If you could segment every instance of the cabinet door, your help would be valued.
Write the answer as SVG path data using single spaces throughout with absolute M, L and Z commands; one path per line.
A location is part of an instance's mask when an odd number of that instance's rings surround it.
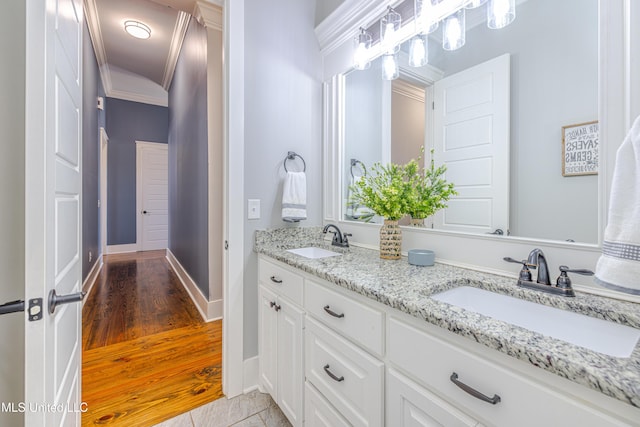
M 278 398 L 277 393 L 277 349 L 278 329 L 277 325 L 278 319 L 278 314 L 274 307 L 277 302 L 277 298 L 275 294 L 264 287 L 260 285 L 259 290 L 259 373 L 260 383 L 266 392 L 270 394 L 276 402 Z
M 427 390 L 419 386 L 393 369 L 389 369 L 387 373 L 386 426 L 411 427 L 472 427 L 477 425 L 477 421 L 468 416 Z
M 351 425 L 340 415 L 338 411 L 329 404 L 326 400 L 312 385 L 307 382 L 305 385 L 305 427 L 351 427 Z
M 277 384 L 278 404 L 280 408 L 294 426 L 301 426 L 303 417 L 303 392 L 304 388 L 303 345 L 303 327 L 304 311 L 280 297 L 277 305 L 278 309 L 277 354 L 277 367 L 278 371 Z

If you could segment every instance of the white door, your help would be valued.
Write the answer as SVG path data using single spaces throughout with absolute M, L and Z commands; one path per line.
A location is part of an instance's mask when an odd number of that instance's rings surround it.
M 81 402 L 81 302 L 59 305 L 52 314 L 48 308 L 48 299 L 53 291 L 60 295 L 78 295 L 81 290 L 81 170 L 82 64 L 83 4 L 81 0 L 26 0 L 26 28 L 27 40 L 26 63 L 26 135 L 25 230 L 25 298 L 27 307 L 25 325 L 25 426 L 80 426 Z M 42 309 L 30 308 L 39 299 L 43 300 Z
M 454 183 L 459 194 L 448 202 L 448 208 L 437 213 L 433 219 L 435 228 L 480 233 L 491 232 L 498 228 L 508 231 L 509 195 L 509 147 L 510 125 L 510 56 L 506 54 L 443 79 L 434 83 L 434 155 L 436 164 L 447 164 L 446 180 Z
M 137 161 L 137 204 L 138 210 L 137 239 L 141 251 L 163 249 L 168 248 L 168 144 L 142 142 L 136 141 Z

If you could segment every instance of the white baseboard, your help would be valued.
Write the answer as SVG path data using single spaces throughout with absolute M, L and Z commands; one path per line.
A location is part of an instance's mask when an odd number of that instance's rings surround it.
M 194 303 L 204 321 L 207 322 L 222 319 L 223 307 L 223 303 L 222 299 L 212 301 L 208 301 L 193 279 L 190 276 L 172 252 L 168 249 L 166 249 L 166 258 L 175 271 L 182 284 Z
M 103 257 L 101 254 L 97 259 L 82 285 L 82 290 L 86 292 L 85 297 L 83 301 L 83 305 L 88 299 L 88 297 L 94 286 L 99 273 L 103 265 Z
M 255 356 L 248 359 L 243 360 L 243 391 L 245 394 L 254 390 L 258 389 L 258 382 L 259 360 L 259 356 Z
M 107 245 L 106 252 L 107 250 L 107 254 L 129 253 L 133 252 L 137 252 L 139 249 L 137 242 L 133 244 L 111 245 Z

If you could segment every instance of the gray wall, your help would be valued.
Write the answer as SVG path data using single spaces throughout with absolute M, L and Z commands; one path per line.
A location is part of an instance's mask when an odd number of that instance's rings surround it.
M 449 75 L 507 52 L 511 54 L 511 189 L 510 228 L 513 235 L 597 243 L 598 199 L 597 176 L 562 177 L 562 126 L 598 120 L 598 0 L 535 0 L 518 5 L 516 20 L 506 28 L 499 30 L 488 30 L 484 24 L 468 31 L 465 46 L 458 51 L 446 52 L 432 45 L 431 63 Z
M 105 118 L 104 110 L 97 110 L 97 96 L 104 96 L 97 63 L 93 50 L 87 26 L 85 20 L 83 39 L 83 106 L 82 135 L 83 139 L 82 156 L 82 172 L 83 176 L 82 185 L 83 197 L 82 228 L 82 276 L 84 280 L 99 257 L 101 250 L 99 239 L 99 210 L 98 206 L 99 192 L 99 158 L 100 150 L 99 127 L 104 126 Z M 89 262 L 89 251 L 93 258 Z
M 3 3 L 3 8 L 0 14 L 0 54 L 2 61 L 0 68 L 0 138 L 0 196 L 2 203 L 0 210 L 0 269 L 2 276 L 0 283 L 0 304 L 24 298 L 24 274 L 25 264 L 24 219 L 25 129 L 25 18 L 26 20 L 24 0 L 9 0 Z M 3 315 L 0 321 L 0 366 L 0 402 L 22 402 L 24 397 L 24 315 L 20 313 Z M 17 426 L 23 424 L 23 414 L 0 412 L 0 426 Z
M 321 128 L 322 112 L 321 57 L 314 31 L 315 0 L 275 0 L 267 3 L 260 0 L 247 0 L 245 4 L 245 183 L 244 198 L 261 200 L 261 220 L 245 220 L 244 325 L 244 359 L 257 355 L 258 351 L 257 257 L 253 250 L 254 230 L 288 225 L 281 220 L 282 181 L 284 177 L 282 162 L 289 150 L 297 151 L 307 162 L 307 220 L 300 223 L 303 227 L 322 224 L 321 207 Z M 284 17 L 288 17 L 285 25 L 273 25 Z
M 196 283 L 205 296 L 209 298 L 208 255 L 208 156 L 207 111 L 207 36 L 205 28 L 192 19 L 185 37 L 169 92 L 169 239 L 169 248 Z
M 107 215 L 107 245 L 132 244 L 136 243 L 136 149 L 135 140 L 164 143 L 168 142 L 168 108 L 111 98 L 107 98 L 106 103 L 106 124 L 105 128 L 109 138 L 108 152 L 107 189 L 108 210 Z

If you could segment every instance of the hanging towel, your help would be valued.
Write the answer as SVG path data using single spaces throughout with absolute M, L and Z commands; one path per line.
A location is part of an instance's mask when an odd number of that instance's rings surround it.
M 287 172 L 284 182 L 283 188 L 282 209 L 282 220 L 288 222 L 298 222 L 307 219 L 306 202 L 306 177 L 305 172 Z
M 640 295 L 640 116 L 635 121 L 630 131 L 617 152 L 612 182 L 608 218 L 608 223 L 605 229 L 602 254 L 598 261 L 595 274 L 597 283 L 608 288 L 632 294 Z

